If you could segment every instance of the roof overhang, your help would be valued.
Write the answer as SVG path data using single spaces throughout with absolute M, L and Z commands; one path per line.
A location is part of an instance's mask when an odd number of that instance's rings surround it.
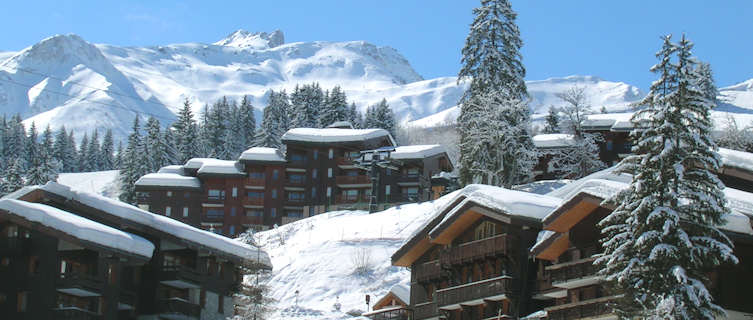
M 559 232 L 567 232 L 576 224 L 591 213 L 600 206 L 604 199 L 585 193 L 581 192 L 560 206 L 544 218 L 543 223 L 544 229 Z

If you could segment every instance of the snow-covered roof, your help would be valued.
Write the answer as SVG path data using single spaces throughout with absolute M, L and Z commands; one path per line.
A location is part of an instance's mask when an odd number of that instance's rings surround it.
M 78 239 L 98 244 L 102 246 L 120 250 L 149 259 L 150 259 L 155 248 L 153 244 L 142 237 L 121 231 L 105 225 L 68 212 L 47 205 L 12 199 L 2 199 L 0 203 L 0 209 L 31 222 L 36 222 L 58 231 L 62 232 Z
M 598 171 L 580 179 L 573 181 L 562 187 L 546 194 L 546 195 L 562 199 L 567 200 L 573 197 L 583 189 L 590 190 L 596 193 L 600 186 L 604 188 L 603 192 L 607 192 L 610 181 L 628 184 L 632 181 L 632 175 L 623 173 L 623 174 L 616 173 L 617 165 L 603 170 Z
M 183 175 L 185 174 L 182 165 L 169 165 L 163 167 L 158 170 L 158 173 L 169 173 Z
M 190 169 L 197 170 L 197 174 L 210 174 L 233 175 L 246 175 L 239 167 L 239 164 L 235 161 L 210 158 L 193 158 L 188 160 L 184 166 L 185 169 Z
M 243 152 L 239 158 L 239 161 L 250 161 L 273 162 L 286 162 L 285 158 L 282 156 L 277 148 L 261 147 L 253 147 Z
M 631 119 L 634 113 L 630 112 L 625 113 L 617 113 L 595 114 L 587 115 L 585 120 L 583 121 L 582 126 L 588 128 L 601 128 L 608 127 L 614 131 L 623 131 L 632 130 L 633 126 Z
M 281 138 L 282 142 L 290 141 L 320 143 L 332 143 L 355 142 L 362 142 L 373 139 L 387 137 L 392 145 L 396 145 L 395 141 L 387 131 L 383 129 L 351 129 L 329 128 L 294 128 L 287 131 Z
M 252 261 L 256 261 L 271 268 L 271 264 L 268 256 L 264 251 L 241 242 L 203 230 L 201 230 L 168 217 L 157 215 L 122 202 L 91 193 L 74 191 L 67 187 L 54 182 L 49 182 L 42 186 L 27 187 L 20 190 L 25 193 L 40 189 L 80 203 L 84 205 L 141 225 L 149 227 L 199 245 L 239 258 Z M 12 196 L 21 196 L 18 192 Z
M 753 172 L 753 153 L 751 153 L 729 149 L 723 148 L 719 148 L 718 152 L 721 157 L 722 162 L 724 166 L 726 166 L 741 169 L 748 171 Z
M 405 304 L 410 304 L 410 289 L 407 287 L 403 285 L 399 284 L 393 286 L 390 290 L 390 292 L 394 294 L 398 299 L 402 300 Z
M 444 147 L 440 145 L 434 144 L 436 145 L 416 145 L 402 146 L 396 147 L 394 152 L 391 153 L 390 157 L 397 160 L 406 159 L 422 159 L 434 156 L 443 153 L 447 153 Z
M 559 148 L 570 147 L 574 145 L 574 136 L 571 134 L 540 134 L 533 137 L 532 138 L 534 146 L 538 148 Z
M 348 121 L 337 121 L 327 126 L 327 128 L 346 128 L 353 129 L 353 125 Z
M 174 173 L 151 173 L 143 176 L 138 179 L 135 184 L 138 187 L 173 187 L 182 188 L 201 189 L 201 183 L 199 179 L 195 177 L 181 175 Z

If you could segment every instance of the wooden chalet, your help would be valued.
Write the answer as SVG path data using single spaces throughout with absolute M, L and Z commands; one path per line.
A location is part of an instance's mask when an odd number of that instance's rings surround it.
M 374 303 L 372 310 L 374 310 L 361 315 L 373 320 L 408 320 L 413 319 L 411 311 L 409 307 L 410 289 L 402 285 L 394 285 L 387 294 Z
M 114 200 L 83 192 L 78 192 L 57 183 L 51 182 L 43 186 L 24 188 L 4 198 L 16 199 L 20 202 L 56 208 L 62 211 L 69 212 L 82 220 L 120 230 L 148 243 L 153 250 L 153 254 L 134 263 L 122 263 L 114 268 L 117 272 L 104 288 L 102 296 L 113 294 L 122 300 L 117 307 L 103 309 L 88 316 L 63 317 L 67 319 L 222 319 L 233 315 L 232 294 L 242 280 L 240 272 L 242 266 L 271 269 L 267 254 L 258 249 L 213 233 L 201 230 L 170 218 L 154 214 Z M 91 252 L 78 256 L 66 262 L 74 266 L 84 263 L 93 263 Z M 104 267 L 91 267 L 82 270 L 98 270 L 96 274 L 103 274 Z M 107 259 L 124 260 L 115 255 L 106 255 Z M 45 250 L 55 250 L 50 242 Z M 114 314 L 112 310 L 121 310 L 125 311 Z M 59 260 L 51 264 L 64 263 Z M 17 269 L 12 275 L 19 275 Z M 55 299 L 49 296 L 43 299 Z M 115 300 L 106 300 L 110 304 Z M 35 290 L 27 287 L 30 292 Z
M 471 185 L 464 188 L 437 211 L 436 215 L 410 238 L 392 257 L 392 265 L 411 268 L 410 306 L 414 319 L 478 319 L 517 318 L 539 308 L 531 298 L 536 267 L 528 258 L 528 250 L 534 243 L 541 226 L 540 219 L 560 203 L 560 199 L 500 188 L 480 185 Z

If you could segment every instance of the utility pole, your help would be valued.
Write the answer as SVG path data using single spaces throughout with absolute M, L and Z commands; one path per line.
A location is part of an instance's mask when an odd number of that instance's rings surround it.
M 379 199 L 379 193 L 381 189 L 381 170 L 384 169 L 399 170 L 398 166 L 399 162 L 391 159 L 390 154 L 395 151 L 395 147 L 383 147 L 378 149 L 361 151 L 361 157 L 355 161 L 355 167 L 367 171 L 372 184 L 372 188 L 369 203 L 369 213 L 373 213 L 378 211 Z

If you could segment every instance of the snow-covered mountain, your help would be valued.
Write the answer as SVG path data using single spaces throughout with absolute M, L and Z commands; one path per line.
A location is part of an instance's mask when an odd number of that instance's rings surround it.
M 317 82 L 326 89 L 339 85 L 362 110 L 385 97 L 400 121 L 410 121 L 415 126 L 428 127 L 454 121 L 458 114 L 457 102 L 467 86 L 465 82 L 458 83 L 456 76 L 425 80 L 415 72 L 408 61 L 394 49 L 362 41 L 340 42 L 299 42 L 285 44 L 282 31 L 252 33 L 239 29 L 213 44 L 190 43 L 147 47 L 124 47 L 102 44 L 92 44 L 75 35 L 59 35 L 48 38 L 19 52 L 0 52 L 0 115 L 20 113 L 29 125 L 33 120 L 39 128 L 50 125 L 55 129 L 62 125 L 79 133 L 99 129 L 113 128 L 116 139 L 123 139 L 129 132 L 136 112 L 143 117 L 154 115 L 163 123 L 170 122 L 185 98 L 190 100 L 197 114 L 205 104 L 210 104 L 223 96 L 236 99 L 248 94 L 259 111 L 264 106 L 270 90 L 291 90 L 298 84 Z M 545 114 L 550 105 L 561 105 L 556 94 L 576 85 L 585 88 L 589 101 L 597 112 L 602 106 L 612 113 L 622 111 L 643 95 L 638 88 L 625 83 L 609 81 L 590 76 L 571 76 L 528 82 L 534 114 Z M 718 109 L 746 119 L 753 110 L 753 79 L 721 90 L 720 99 L 725 103 Z

